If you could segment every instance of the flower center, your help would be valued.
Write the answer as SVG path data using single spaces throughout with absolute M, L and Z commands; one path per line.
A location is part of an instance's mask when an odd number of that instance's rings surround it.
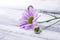
M 28 22 L 30 24 L 32 24 L 34 17 L 30 16 L 32 17 L 29 17 Z

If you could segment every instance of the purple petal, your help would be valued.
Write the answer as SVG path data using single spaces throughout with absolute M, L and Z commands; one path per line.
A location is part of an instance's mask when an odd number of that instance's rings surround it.
M 37 20 L 40 16 L 36 17 L 35 17 L 33 21 L 33 22 L 37 21 Z
M 29 10 L 28 12 L 30 16 L 34 16 L 35 12 L 34 8 L 33 10 L 32 8 L 30 12 Z
M 20 26 L 22 26 L 28 24 L 28 21 L 27 20 L 23 20 L 20 22 Z
M 27 11 L 23 13 L 23 17 L 24 19 L 28 19 L 30 16 L 28 12 L 29 11 Z
M 34 22 L 32 26 L 34 27 L 32 28 L 34 28 L 38 26 L 37 22 Z
M 32 28 L 32 24 L 26 24 L 25 26 L 24 24 L 24 29 L 31 29 Z

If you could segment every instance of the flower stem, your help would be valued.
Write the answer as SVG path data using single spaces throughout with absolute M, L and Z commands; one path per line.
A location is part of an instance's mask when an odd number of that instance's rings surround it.
M 49 22 L 53 20 L 60 19 L 60 17 L 57 17 L 53 15 L 46 13 L 42 13 L 45 14 L 46 14 L 55 18 L 45 21 L 41 22 L 37 22 L 40 23 Z M 48 26 L 47 26 L 44 28 L 42 29 L 46 29 L 59 22 L 60 20 L 58 20 L 58 21 Z
M 42 29 L 46 29 L 59 22 L 60 20 L 58 20 L 58 21 L 48 26 L 47 26 L 44 28 Z
M 49 22 L 53 20 L 60 19 L 60 17 L 57 17 L 53 15 L 46 13 L 42 13 L 45 14 L 46 14 L 55 18 L 51 19 L 50 19 L 46 21 L 41 22 L 37 22 L 40 23 Z
M 45 14 L 46 14 L 55 18 L 56 18 L 56 16 L 46 13 L 42 13 Z
M 37 22 L 40 23 L 49 22 L 53 20 L 60 19 L 60 17 L 58 17 L 45 21 L 41 22 Z

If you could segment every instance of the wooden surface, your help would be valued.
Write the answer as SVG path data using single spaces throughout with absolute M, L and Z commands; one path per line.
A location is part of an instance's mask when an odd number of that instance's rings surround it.
M 24 29 L 22 29 L 19 27 L 19 20 L 21 18 L 21 15 L 22 15 L 23 11 L 20 11 L 20 10 L 12 10 L 12 9 L 0 9 L 0 40 L 60 40 L 60 22 L 57 23 L 58 23 L 45 30 L 42 29 L 42 32 L 40 34 L 35 34 L 33 30 L 24 30 Z M 52 19 L 53 17 L 41 13 L 39 15 L 41 15 L 41 17 L 38 19 L 38 23 L 39 21 L 45 21 L 45 20 Z M 41 25 L 41 29 L 42 27 L 49 25 L 57 21 L 57 20 L 52 21 L 48 23 L 39 24 Z M 59 16 L 59 15 L 56 15 Z M 58 20 L 59 20 L 59 19 Z

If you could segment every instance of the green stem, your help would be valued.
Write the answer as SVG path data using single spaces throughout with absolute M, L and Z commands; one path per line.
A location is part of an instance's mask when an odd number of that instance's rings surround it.
M 37 22 L 40 23 L 49 22 L 53 20 L 60 19 L 60 17 L 57 17 L 53 15 L 46 13 L 42 13 L 45 14 L 46 14 L 55 18 L 51 19 L 50 19 L 46 21 L 41 22 Z
M 42 29 L 46 29 L 52 26 L 53 25 L 54 25 L 60 21 L 59 19 L 58 21 L 48 26 L 47 26 L 44 28 Z
M 56 18 L 56 16 L 46 13 L 42 13 L 45 14 L 46 14 L 55 18 Z
M 49 22 L 53 20 L 60 19 L 60 17 L 58 17 L 45 21 L 41 22 L 37 22 L 40 23 Z
M 46 14 L 49 15 L 55 18 L 45 21 L 41 22 L 37 22 L 40 23 L 49 22 L 53 20 L 60 19 L 60 17 L 57 17 L 53 15 L 45 13 L 42 14 Z M 60 20 L 58 20 L 58 21 L 48 26 L 47 26 L 44 28 L 42 29 L 46 29 L 59 22 Z

